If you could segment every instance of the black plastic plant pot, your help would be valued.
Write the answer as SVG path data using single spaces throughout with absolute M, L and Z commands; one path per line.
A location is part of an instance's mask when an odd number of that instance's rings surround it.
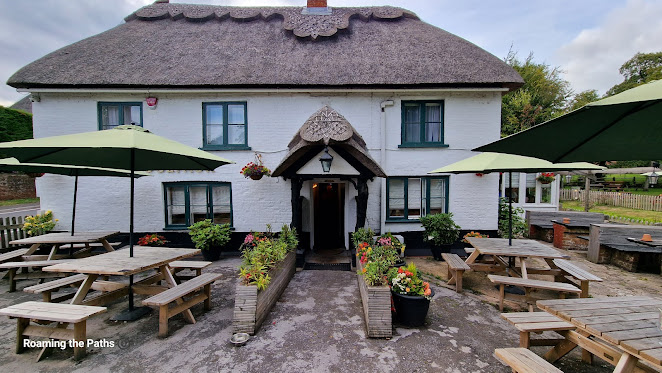
M 202 252 L 203 258 L 207 261 L 216 261 L 220 259 L 221 253 L 221 247 L 213 246 L 203 251 Z
M 423 326 L 429 309 L 430 302 L 431 301 L 422 296 L 403 295 L 392 292 L 393 300 L 397 321 L 401 324 L 407 326 L 415 326 L 413 327 Z M 434 290 L 431 289 L 431 297 L 435 295 Z

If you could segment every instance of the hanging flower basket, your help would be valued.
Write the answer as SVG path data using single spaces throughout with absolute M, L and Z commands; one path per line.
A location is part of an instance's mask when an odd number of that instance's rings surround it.
M 554 181 L 555 179 L 555 174 L 553 173 L 542 173 L 536 178 L 540 183 L 544 184 L 548 184 Z
M 260 180 L 264 176 L 271 176 L 271 171 L 267 167 L 263 165 L 261 155 L 255 153 L 255 162 L 250 162 L 242 168 L 241 173 L 245 176 L 243 177 L 249 178 L 253 180 Z

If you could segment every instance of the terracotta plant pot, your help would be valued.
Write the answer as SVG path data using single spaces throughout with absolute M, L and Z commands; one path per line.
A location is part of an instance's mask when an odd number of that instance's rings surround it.
M 641 241 L 650 242 L 652 241 L 652 238 L 650 234 L 643 234 L 643 238 L 642 236 Z

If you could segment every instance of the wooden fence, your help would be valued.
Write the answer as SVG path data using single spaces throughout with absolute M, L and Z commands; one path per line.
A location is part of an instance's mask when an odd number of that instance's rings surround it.
M 0 250 L 4 250 L 10 247 L 9 242 L 13 240 L 29 237 L 21 228 L 23 227 L 25 217 L 21 216 L 17 217 L 10 217 L 0 218 Z
M 591 190 L 589 196 L 591 204 L 605 205 L 651 211 L 662 211 L 662 196 L 639 195 L 621 192 L 615 192 L 595 191 Z M 584 203 L 585 192 L 582 190 L 572 189 L 561 189 L 560 200 L 578 200 Z

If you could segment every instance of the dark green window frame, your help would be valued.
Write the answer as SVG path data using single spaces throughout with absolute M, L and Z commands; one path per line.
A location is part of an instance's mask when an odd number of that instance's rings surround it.
M 248 145 L 248 130 L 247 107 L 247 102 L 206 102 L 202 104 L 202 121 L 203 143 L 202 150 L 252 150 Z M 228 144 L 229 133 L 228 126 L 229 126 L 228 119 L 228 105 L 243 105 L 244 109 L 244 144 Z M 207 144 L 207 106 L 223 106 L 223 144 Z
M 214 205 L 212 189 L 213 186 L 226 186 L 229 188 L 230 196 L 230 226 L 233 227 L 233 213 L 232 190 L 231 183 L 227 182 L 207 182 L 201 181 L 199 182 L 169 182 L 163 183 L 164 216 L 164 225 L 166 230 L 173 229 L 189 229 L 187 228 L 195 222 L 190 222 L 190 209 L 191 205 L 190 200 L 190 188 L 203 186 L 207 188 L 206 192 L 207 196 L 207 210 L 206 214 L 207 218 L 213 218 L 214 214 Z M 168 188 L 185 188 L 185 224 L 168 224 Z
M 402 177 L 387 177 L 386 190 L 386 222 L 419 222 L 419 217 L 411 218 L 410 219 L 408 206 L 409 198 L 408 194 L 409 188 L 409 179 L 421 179 L 421 183 L 425 183 L 426 189 L 424 216 L 430 214 L 430 194 L 431 190 L 430 186 L 431 180 L 444 180 L 444 193 L 445 199 L 443 205 L 443 211 L 444 213 L 448 212 L 449 202 L 449 176 L 438 176 L 430 177 L 424 176 L 420 177 L 414 176 L 404 176 Z M 389 217 L 390 207 L 390 196 L 391 182 L 393 180 L 402 180 L 404 185 L 404 200 L 403 217 Z
M 436 100 L 410 101 L 401 101 L 401 143 L 400 148 L 440 147 L 448 147 L 449 145 L 444 143 L 444 119 L 445 115 L 444 100 Z M 426 141 L 426 104 L 440 104 L 440 137 L 439 141 Z M 415 104 L 419 106 L 420 115 L 418 123 L 418 141 L 406 141 L 406 115 L 405 106 Z
M 124 123 L 124 107 L 131 106 L 140 106 L 140 122 L 134 124 L 143 127 L 143 107 L 142 102 L 98 102 L 98 129 L 101 130 L 113 128 L 116 126 L 112 126 L 109 128 L 104 128 L 103 123 L 102 115 L 102 111 L 104 106 L 113 106 L 118 107 L 119 117 L 119 124 L 131 124 L 129 123 Z

